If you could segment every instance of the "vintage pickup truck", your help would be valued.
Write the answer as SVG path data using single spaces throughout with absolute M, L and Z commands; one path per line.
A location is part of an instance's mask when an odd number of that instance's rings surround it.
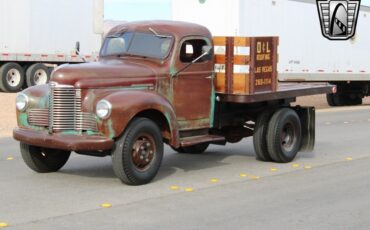
M 331 93 L 336 89 L 327 85 L 282 84 L 277 83 L 278 37 L 213 37 L 207 28 L 196 24 L 168 21 L 148 21 L 123 24 L 112 29 L 105 39 L 101 49 L 98 62 L 64 65 L 53 71 L 50 84 L 31 87 L 18 94 L 16 101 L 18 127 L 13 130 L 13 137 L 20 142 L 21 154 L 26 164 L 36 172 L 50 172 L 57 171 L 65 165 L 72 151 L 81 154 L 96 156 L 111 156 L 115 173 L 122 182 L 132 185 L 140 185 L 150 182 L 158 172 L 163 156 L 164 143 L 168 144 L 176 151 L 182 153 L 203 153 L 210 144 L 236 143 L 252 135 L 257 159 L 264 161 L 291 162 L 299 151 L 312 150 L 315 138 L 315 111 L 313 107 L 291 106 L 297 96 Z

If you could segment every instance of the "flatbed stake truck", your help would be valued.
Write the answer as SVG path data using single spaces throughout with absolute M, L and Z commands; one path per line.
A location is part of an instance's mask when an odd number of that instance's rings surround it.
M 236 143 L 247 137 L 253 136 L 253 141 L 257 158 L 262 161 L 291 162 L 299 151 L 309 151 L 313 149 L 315 140 L 315 111 L 313 107 L 291 106 L 297 97 L 316 94 L 331 93 L 336 88 L 329 85 L 301 84 L 277 84 L 278 37 L 213 37 L 207 28 L 196 24 L 170 21 L 146 21 L 123 24 L 112 29 L 107 36 L 101 48 L 98 62 L 62 66 L 54 71 L 49 84 L 30 87 L 18 94 L 16 101 L 18 127 L 13 130 L 13 137 L 20 142 L 21 154 L 26 164 L 35 171 L 43 173 L 57 171 L 65 165 L 72 151 L 81 154 L 95 156 L 112 156 L 114 173 L 122 182 L 132 185 L 139 185 L 148 183 L 155 177 L 160 167 L 163 156 L 163 146 L 165 142 L 179 153 L 202 153 L 212 144 Z

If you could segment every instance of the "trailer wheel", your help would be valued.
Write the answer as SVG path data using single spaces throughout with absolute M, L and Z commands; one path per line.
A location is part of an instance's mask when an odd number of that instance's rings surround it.
M 154 122 L 146 118 L 137 118 L 131 122 L 122 136 L 116 141 L 114 150 L 112 152 L 113 169 L 117 177 L 124 183 L 131 185 L 140 185 L 148 183 L 155 177 L 160 167 L 163 156 L 163 141 L 160 130 Z
M 348 95 L 347 104 L 350 105 L 361 105 L 362 103 L 362 97 L 361 97 L 357 95 Z
M 334 94 L 333 93 L 330 93 L 326 94 L 326 96 L 327 102 L 329 106 L 337 106 L 334 100 Z
M 266 139 L 268 127 L 269 122 L 272 115 L 273 111 L 264 111 L 257 119 L 255 125 L 253 137 L 253 143 L 256 154 L 258 160 L 265 161 L 272 161 L 272 159 L 268 151 L 267 143 Z
M 27 68 L 26 75 L 26 82 L 28 87 L 34 86 L 35 85 L 39 85 L 48 83 L 50 78 L 50 72 L 48 68 L 44 64 L 40 63 L 35 63 Z
M 0 67 L 0 89 L 5 92 L 15 92 L 19 91 L 22 87 L 24 82 L 24 72 L 22 67 L 18 64 L 13 62 L 8 62 L 10 63 L 6 63 Z
M 279 162 L 284 163 L 290 162 L 294 159 L 298 152 L 301 146 L 302 139 L 301 130 L 301 125 L 300 120 L 297 114 L 294 110 L 287 108 L 283 108 L 274 113 L 269 123 L 267 134 L 267 141 L 268 151 L 271 157 L 275 162 Z
M 198 144 L 190 146 L 185 147 L 173 148 L 171 148 L 179 153 L 184 153 L 197 154 L 204 153 L 207 149 L 209 147 L 209 143 L 200 143 L 202 144 Z
M 33 170 L 40 173 L 56 172 L 64 166 L 68 160 L 70 156 L 70 152 L 69 151 L 50 149 L 38 147 L 30 145 L 24 143 L 20 143 L 21 153 L 23 159 L 27 166 Z

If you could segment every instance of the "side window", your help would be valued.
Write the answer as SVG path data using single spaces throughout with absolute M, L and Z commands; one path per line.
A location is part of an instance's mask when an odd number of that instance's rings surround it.
M 184 63 L 188 63 L 191 62 L 202 54 L 204 47 L 207 46 L 207 42 L 205 40 L 201 39 L 189 39 L 191 40 L 187 40 L 182 44 L 180 52 L 180 61 Z M 203 62 L 208 60 L 207 56 L 197 61 L 197 63 Z

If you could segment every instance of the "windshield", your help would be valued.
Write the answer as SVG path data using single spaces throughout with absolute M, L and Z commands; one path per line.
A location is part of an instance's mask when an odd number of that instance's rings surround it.
M 131 32 L 127 32 L 117 35 L 113 35 L 106 38 L 103 45 L 101 52 L 101 56 L 118 55 L 130 55 L 148 57 L 154 58 L 163 59 L 167 56 L 170 50 L 172 42 L 172 37 L 163 37 L 157 36 L 151 33 Z

